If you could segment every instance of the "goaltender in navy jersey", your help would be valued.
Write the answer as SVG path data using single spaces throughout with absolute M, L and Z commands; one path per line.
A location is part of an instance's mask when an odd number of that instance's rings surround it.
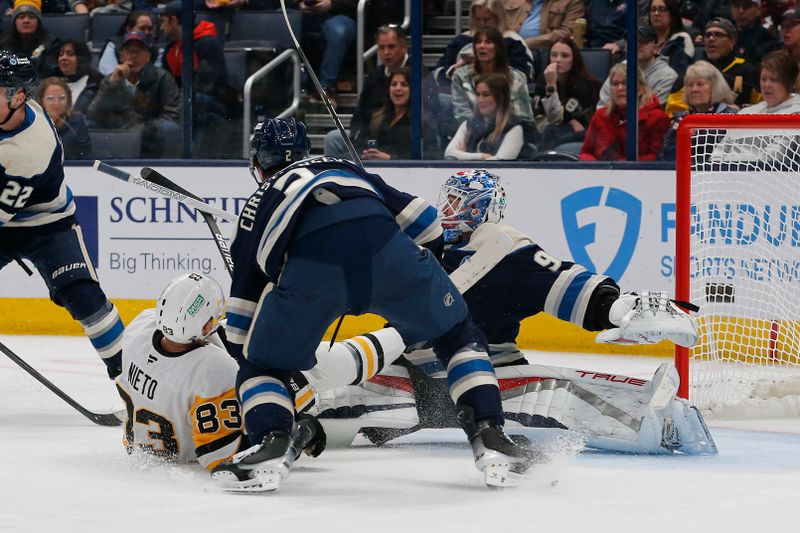
M 28 100 L 25 105 L 25 118 L 20 128 L 10 132 L 0 131 L 0 227 L 26 227 L 39 226 L 62 220 L 74 215 L 75 206 L 71 192 L 64 182 L 62 145 L 54 127 L 38 103 Z
M 240 216 L 231 251 L 236 266 L 227 309 L 228 323 L 228 340 L 232 343 L 231 350 L 235 353 L 244 343 L 258 299 L 267 283 L 277 281 L 283 266 L 287 249 L 302 211 L 315 205 L 327 205 L 358 198 L 376 199 L 383 203 L 393 216 L 403 232 L 417 244 L 434 249 L 441 246 L 442 229 L 438 221 L 436 209 L 424 200 L 390 187 L 379 177 L 347 161 L 326 157 L 318 157 L 293 164 L 260 186 L 247 202 Z M 237 275 L 241 265 L 251 265 L 255 256 L 259 272 L 265 274 L 255 279 L 250 275 Z M 371 211 L 365 210 L 356 215 L 360 218 L 375 215 Z M 246 268 L 251 274 L 253 269 Z

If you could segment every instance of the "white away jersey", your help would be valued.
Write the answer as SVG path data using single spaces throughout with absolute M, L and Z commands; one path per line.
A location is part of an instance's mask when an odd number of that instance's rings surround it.
M 242 438 L 242 420 L 235 387 L 237 368 L 235 361 L 222 349 L 212 344 L 194 348 L 181 354 L 171 354 L 160 348 L 159 341 L 162 335 L 156 327 L 156 309 L 147 309 L 138 315 L 125 329 L 123 340 L 122 373 L 116 380 L 118 390 L 126 405 L 127 414 L 124 442 L 129 451 L 143 449 L 163 456 L 185 461 L 197 460 L 206 468 L 211 469 L 238 451 Z

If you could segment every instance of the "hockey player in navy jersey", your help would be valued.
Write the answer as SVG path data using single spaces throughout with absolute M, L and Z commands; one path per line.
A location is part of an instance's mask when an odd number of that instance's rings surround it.
M 699 413 L 676 395 L 679 379 L 673 366 L 664 364 L 650 381 L 610 374 L 529 364 L 515 344 L 522 319 L 544 312 L 592 331 L 598 331 L 598 342 L 629 344 L 656 343 L 666 338 L 685 347 L 697 343 L 697 330 L 693 319 L 660 292 L 622 294 L 614 279 L 588 271 L 584 266 L 554 258 L 530 238 L 508 226 L 500 224 L 506 205 L 506 196 L 497 176 L 485 170 L 462 171 L 449 178 L 442 188 L 438 204 L 445 241 L 443 264 L 448 273 L 500 235 L 514 243 L 510 252 L 463 294 L 474 321 L 485 332 L 503 396 L 503 407 L 510 433 L 520 428 L 556 428 L 573 430 L 582 434 L 590 445 L 610 450 L 655 453 L 715 453 L 716 449 Z M 446 427 L 454 424 L 453 414 L 446 409 L 441 378 L 444 368 L 428 349 L 404 354 L 410 365 L 389 367 L 378 377 L 360 387 L 347 387 L 323 394 L 313 412 L 318 415 L 330 437 L 337 442 L 350 442 L 358 429 L 377 444 L 423 427 Z M 352 413 L 361 413 L 354 421 Z
M 63 151 L 60 139 L 48 116 L 31 97 L 37 85 L 36 71 L 28 58 L 0 49 L 0 270 L 10 262 L 26 259 L 32 262 L 46 283 L 50 297 L 55 303 L 66 308 L 74 319 L 78 321 L 106 366 L 109 377 L 114 378 L 120 373 L 123 324 L 116 309 L 108 300 L 99 285 L 97 276 L 86 249 L 80 227 L 75 217 L 75 205 L 71 191 L 64 182 Z
M 315 365 L 315 350 L 327 327 L 340 315 L 374 312 L 388 319 L 407 344 L 430 340 L 437 357 L 446 369 L 450 397 L 457 408 L 459 420 L 472 446 L 475 462 L 488 485 L 502 486 L 528 467 L 532 453 L 506 437 L 498 385 L 482 334 L 469 317 L 465 302 L 432 253 L 419 247 L 439 248 L 442 234 L 435 209 L 423 200 L 389 187 L 380 177 L 344 160 L 323 157 L 307 159 L 309 146 L 304 125 L 293 120 L 272 119 L 257 125 L 251 139 L 251 169 L 260 185 L 242 209 L 231 249 L 235 265 L 227 310 L 229 348 L 241 364 L 236 382 L 246 428 L 254 446 L 215 468 L 211 476 L 230 491 L 273 491 L 288 474 L 293 458 L 287 454 L 295 409 L 289 378 L 294 371 L 310 369 Z

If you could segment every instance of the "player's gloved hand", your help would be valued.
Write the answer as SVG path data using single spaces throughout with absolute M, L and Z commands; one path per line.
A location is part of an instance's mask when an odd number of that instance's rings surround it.
M 307 455 L 311 457 L 318 457 L 324 450 L 326 446 L 327 440 L 326 434 L 323 427 L 315 417 L 304 413 L 298 413 L 296 416 L 296 423 L 304 424 L 308 428 L 310 428 L 312 435 L 308 443 L 304 446 L 303 451 Z

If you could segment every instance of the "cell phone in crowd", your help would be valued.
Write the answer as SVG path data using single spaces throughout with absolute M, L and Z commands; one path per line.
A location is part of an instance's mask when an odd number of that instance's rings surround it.
M 377 140 L 373 139 L 369 139 L 366 144 L 367 148 L 377 148 Z

